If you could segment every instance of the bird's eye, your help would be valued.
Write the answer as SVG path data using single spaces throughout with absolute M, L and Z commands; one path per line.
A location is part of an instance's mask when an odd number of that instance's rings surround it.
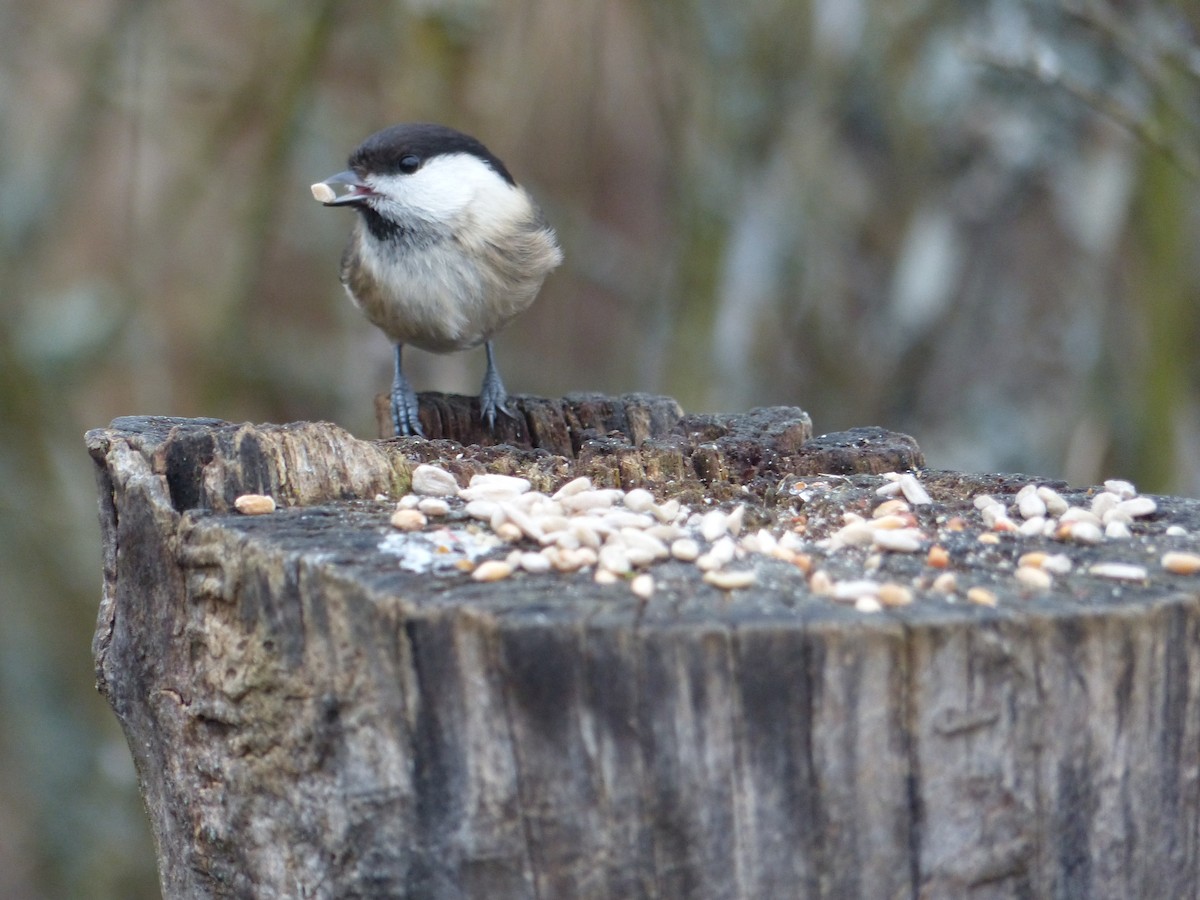
M 410 174 L 414 172 L 419 168 L 421 161 L 418 156 L 409 154 L 401 158 L 400 163 L 400 170 L 406 174 Z

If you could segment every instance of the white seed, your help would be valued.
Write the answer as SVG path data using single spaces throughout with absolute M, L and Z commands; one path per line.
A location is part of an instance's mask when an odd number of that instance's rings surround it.
M 745 508 L 743 504 L 738 504 L 729 514 L 726 520 L 726 528 L 729 533 L 736 537 L 740 534 L 744 521 Z
M 665 559 L 670 555 L 668 547 L 661 541 L 641 530 L 630 528 L 625 528 L 620 531 L 620 538 L 628 549 L 636 549 L 650 554 L 651 559 Z
M 551 538 L 554 545 L 566 550 L 574 550 L 580 547 L 581 543 L 577 537 L 572 533 L 568 531 L 562 531 L 551 535 L 547 535 L 547 538 Z
M 902 553 L 913 553 L 920 550 L 923 542 L 923 536 L 918 529 L 904 529 L 902 530 L 877 530 L 873 536 L 873 542 L 876 547 L 885 550 Z
M 235 498 L 234 507 L 240 514 L 253 516 L 268 514 L 274 512 L 276 508 L 275 500 L 270 496 L 261 494 L 245 494 Z
M 858 597 L 854 604 L 856 611 L 863 613 L 876 613 L 882 611 L 883 607 L 879 598 L 869 595 Z
M 831 536 L 831 546 L 835 549 L 842 546 L 860 546 L 869 544 L 873 541 L 876 531 L 873 525 L 860 519 L 844 526 Z
M 525 552 L 520 555 L 519 560 L 520 568 L 532 574 L 538 574 L 548 572 L 552 566 L 550 558 L 541 553 Z
M 594 509 L 606 509 L 612 507 L 615 501 L 621 496 L 622 492 L 615 489 L 607 489 L 603 490 L 592 490 L 560 497 L 556 493 L 555 497 L 567 512 L 583 512 Z
M 645 530 L 645 534 L 652 536 L 666 543 L 669 543 L 684 535 L 682 531 L 678 526 L 667 524 L 659 524 L 651 527 Z
M 1036 492 L 1038 497 L 1045 503 L 1048 514 L 1055 516 L 1060 516 L 1069 508 L 1069 504 L 1058 492 L 1051 488 L 1043 486 L 1038 488 Z
M 602 543 L 602 539 L 595 522 L 583 517 L 575 517 L 570 520 L 569 532 L 581 546 L 586 546 L 598 550 Z
M 875 494 L 881 497 L 895 497 L 901 493 L 902 488 L 898 481 L 890 481 L 876 489 Z
M 944 572 L 935 579 L 931 586 L 934 591 L 945 594 L 950 594 L 955 592 L 957 588 L 957 578 L 955 574 L 951 572 Z
M 1113 522 L 1119 522 L 1125 525 L 1131 525 L 1134 518 L 1121 509 L 1119 504 L 1118 506 L 1108 510 L 1102 517 L 1102 521 L 1105 526 Z
M 973 504 L 976 510 L 982 511 L 989 507 L 997 505 L 1004 505 L 988 494 L 979 494 L 974 497 Z
M 1151 497 L 1134 497 L 1120 502 L 1117 507 L 1117 510 L 1124 513 L 1133 518 L 1137 518 L 1153 514 L 1157 509 L 1157 504 Z
M 654 520 L 650 515 L 615 509 L 606 513 L 601 517 L 601 521 L 610 528 L 618 530 L 627 527 L 631 527 L 643 530 L 650 527 L 654 524 Z
M 638 597 L 642 599 L 648 599 L 654 594 L 655 584 L 653 577 L 647 573 L 643 573 L 631 579 L 630 586 L 631 591 Z
M 444 516 L 449 513 L 450 507 L 447 501 L 439 497 L 426 497 L 418 501 L 416 508 L 427 516 L 438 517 Z
M 1102 543 L 1104 536 L 1099 526 L 1088 521 L 1076 521 L 1061 527 L 1058 534 L 1074 542 L 1092 545 Z
M 499 539 L 507 543 L 514 543 L 523 539 L 524 535 L 520 528 L 511 522 L 505 521 L 495 526 L 493 530 Z
M 913 474 L 905 473 L 900 476 L 899 482 L 902 492 L 909 503 L 914 506 L 932 504 L 932 499 L 926 490 Z
M 489 560 L 481 563 L 474 569 L 471 576 L 474 580 L 482 582 L 490 582 L 505 579 L 512 574 L 513 568 L 509 563 L 499 560 Z
M 754 584 L 756 580 L 754 572 L 747 570 L 736 571 L 720 570 L 706 572 L 703 577 L 704 581 L 723 590 L 734 590 L 748 587 Z
M 969 589 L 966 595 L 968 601 L 976 604 L 991 607 L 995 607 L 997 603 L 997 595 L 992 591 L 985 588 L 976 586 Z
M 727 515 L 719 510 L 711 510 L 702 517 L 700 525 L 701 535 L 706 541 L 714 542 L 727 532 Z
M 1162 555 L 1161 564 L 1164 569 L 1174 574 L 1189 575 L 1200 573 L 1200 555 L 1188 552 L 1170 551 Z
M 418 507 L 422 499 L 421 497 L 415 494 L 405 494 L 397 503 L 397 509 L 413 509 Z
M 689 538 L 681 538 L 672 542 L 670 549 L 671 554 L 675 559 L 687 562 L 695 561 L 700 556 L 700 548 L 698 542 Z
M 414 469 L 412 474 L 411 489 L 413 493 L 426 496 L 457 496 L 459 492 L 458 483 L 452 474 L 442 468 L 428 464 L 421 464 Z
M 1091 565 L 1088 570 L 1089 574 L 1116 580 L 1131 581 L 1144 581 L 1148 575 L 1147 569 L 1143 566 L 1123 563 L 1107 562 Z
M 419 530 L 427 524 L 427 517 L 417 509 L 398 509 L 390 516 L 390 522 L 393 527 L 403 531 Z
M 1053 581 L 1052 575 L 1043 568 L 1027 565 L 1016 568 L 1015 577 L 1018 582 L 1027 587 L 1040 591 L 1048 590 L 1052 587 Z
M 832 595 L 835 600 L 847 602 L 852 602 L 863 596 L 877 596 L 880 586 L 877 581 L 866 579 L 843 581 L 834 583 L 832 587 Z
M 1017 527 L 1017 532 L 1023 536 L 1037 536 L 1042 534 L 1045 530 L 1046 522 L 1045 518 L 1039 516 L 1028 518 Z
M 1066 554 L 1051 554 L 1046 556 L 1040 567 L 1053 574 L 1064 575 L 1069 573 L 1073 567 L 1073 562 Z
M 1182 526 L 1176 525 L 1171 525 L 1166 528 L 1165 535 L 1173 537 L 1180 537 L 1189 535 L 1187 529 Z
M 915 520 L 911 516 L 891 515 L 886 515 L 877 518 L 873 518 L 870 522 L 871 526 L 876 529 L 893 530 L 906 528 L 913 524 Z
M 910 507 L 906 501 L 896 498 L 883 502 L 872 511 L 872 518 L 877 519 L 910 511 Z
M 1104 529 L 1104 536 L 1109 539 L 1126 539 L 1132 537 L 1132 533 L 1128 526 L 1125 522 L 1118 519 L 1114 519 L 1107 522 Z
M 880 585 L 877 594 L 880 602 L 886 607 L 896 607 L 910 605 L 913 601 L 913 591 L 906 586 L 892 582 L 887 582 Z
M 322 203 L 329 203 L 336 199 L 336 193 L 326 182 L 319 182 L 311 185 L 310 190 L 315 200 Z
M 548 542 L 547 536 L 539 524 L 534 518 L 514 504 L 501 504 L 501 509 L 506 519 L 519 528 L 527 537 L 540 543 Z
M 469 517 L 482 521 L 490 522 L 495 514 L 501 511 L 499 506 L 496 502 L 488 500 L 474 500 L 467 503 L 464 510 Z
M 833 593 L 833 583 L 832 579 L 825 570 L 818 569 L 812 573 L 809 582 L 809 589 L 813 594 L 822 595 L 828 595 Z
M 595 583 L 605 585 L 615 584 L 620 580 L 620 576 L 610 570 L 603 568 L 597 568 L 593 577 Z
M 651 511 L 658 521 L 665 524 L 673 522 L 680 513 L 681 505 L 679 499 L 671 499 L 654 507 Z
M 584 476 L 580 476 L 568 482 L 561 487 L 552 495 L 552 499 L 560 501 L 567 497 L 574 496 L 587 491 L 591 490 L 593 486 L 590 478 Z
M 1111 479 L 1104 482 L 1104 486 L 1105 490 L 1114 494 L 1123 500 L 1132 498 L 1137 495 L 1137 491 L 1134 485 L 1128 481 L 1115 479 Z
M 1092 512 L 1102 520 L 1104 516 L 1109 510 L 1114 509 L 1121 500 L 1115 493 L 1105 491 L 1097 494 L 1093 497 L 1090 507 Z
M 531 484 L 527 479 L 499 474 L 488 473 L 474 475 L 470 480 L 469 487 L 459 490 L 459 496 L 468 501 L 481 500 L 509 500 L 530 490 Z
M 598 551 L 598 563 L 600 567 L 618 574 L 625 574 L 631 572 L 632 566 L 626 548 L 618 543 L 607 543 Z
M 655 504 L 654 496 L 647 490 L 640 488 L 636 488 L 626 493 L 624 497 L 624 506 L 628 509 L 634 512 L 651 512 Z
M 1081 522 L 1089 523 L 1098 527 L 1102 524 L 1101 518 L 1091 511 L 1078 507 L 1071 507 L 1060 516 L 1060 524 L 1066 525 Z
M 1026 520 L 1037 518 L 1044 518 L 1047 512 L 1047 507 L 1044 501 L 1036 492 L 1036 486 L 1034 490 L 1027 494 L 1023 497 L 1019 497 L 1017 505 L 1019 514 Z

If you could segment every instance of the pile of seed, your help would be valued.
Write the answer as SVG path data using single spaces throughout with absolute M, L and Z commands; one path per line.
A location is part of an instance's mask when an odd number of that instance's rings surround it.
M 462 489 L 451 473 L 427 463 L 413 470 L 411 493 L 401 499 L 390 523 L 403 532 L 424 531 L 431 521 L 460 511 L 513 548 L 502 558 L 469 563 L 472 577 L 480 581 L 498 581 L 520 570 L 530 573 L 591 571 L 597 583 L 627 582 L 633 592 L 644 599 L 654 594 L 653 564 L 670 559 L 696 564 L 706 582 L 724 590 L 750 587 L 756 579 L 751 557 L 766 556 L 792 564 L 807 577 L 811 591 L 868 613 L 913 602 L 913 585 L 981 605 L 996 605 L 996 593 L 980 584 L 960 590 L 945 543 L 949 533 L 966 531 L 967 522 L 960 517 L 923 515 L 924 527 L 914 510 L 934 503 L 914 473 L 886 473 L 869 516 L 844 511 L 841 522 L 823 530 L 799 516 L 774 529 L 744 530 L 745 508 L 693 510 L 674 499 L 660 502 L 647 490 L 598 488 L 586 477 L 575 478 L 551 495 L 535 491 L 527 479 L 495 474 L 477 475 Z M 1028 484 L 1006 502 L 984 494 L 974 498 L 974 506 L 986 530 L 978 537 L 983 544 L 997 544 L 1004 533 L 1088 545 L 1131 538 L 1131 524 L 1157 511 L 1154 499 L 1140 496 L 1129 482 L 1107 481 L 1086 507 L 1074 506 L 1049 486 Z M 864 577 L 838 581 L 819 565 L 846 548 L 860 548 L 868 554 L 862 568 L 867 574 L 879 568 L 882 554 L 922 554 L 932 577 L 907 584 Z M 1035 551 L 1020 556 L 1013 577 L 1024 592 L 1045 591 L 1075 566 L 1069 554 Z M 1099 562 L 1086 569 L 1090 575 L 1121 581 L 1145 581 L 1147 567 L 1121 562 Z M 1200 554 L 1169 552 L 1162 556 L 1162 568 L 1176 574 L 1200 574 Z M 830 485 L 797 483 L 791 490 L 801 502 Z M 1166 534 L 1187 534 L 1173 525 Z

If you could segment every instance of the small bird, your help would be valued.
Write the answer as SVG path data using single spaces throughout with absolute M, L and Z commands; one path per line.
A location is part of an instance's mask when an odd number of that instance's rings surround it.
M 416 393 L 402 372 L 401 349 L 408 344 L 436 354 L 486 346 L 487 366 L 480 394 L 481 416 L 492 429 L 498 412 L 511 415 L 505 408 L 507 394 L 495 364 L 491 337 L 532 304 L 547 274 L 563 261 L 555 234 L 528 193 L 515 182 L 505 165 L 478 140 L 444 125 L 406 122 L 369 136 L 348 158 L 349 169 L 312 185 L 313 196 L 328 207 L 352 206 L 359 214 L 342 258 L 341 281 L 354 304 L 394 343 L 394 374 L 391 392 L 391 412 L 396 435 L 421 434 Z

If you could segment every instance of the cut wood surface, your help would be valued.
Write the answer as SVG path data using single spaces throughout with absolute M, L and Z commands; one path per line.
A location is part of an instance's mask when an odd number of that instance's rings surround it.
M 1200 893 L 1200 577 L 1164 571 L 1163 553 L 1198 551 L 1200 503 L 1162 497 L 1130 524 L 1132 537 L 1088 543 L 986 528 L 974 498 L 986 492 L 1009 506 L 1029 478 L 927 471 L 912 439 L 875 428 L 816 437 L 798 408 L 759 409 L 741 416 L 683 416 L 673 400 L 648 396 L 519 398 L 506 445 L 465 446 L 452 438 L 478 439 L 467 398 L 423 396 L 422 421 L 432 440 L 360 441 L 331 424 L 241 425 L 199 419 L 123 418 L 86 436 L 99 482 L 106 577 L 94 645 L 98 683 L 128 735 L 153 828 L 165 897 L 677 898 L 1194 897 Z M 548 494 L 582 473 L 601 486 L 646 488 L 700 510 L 744 504 L 747 530 L 793 531 L 812 542 L 800 561 L 748 554 L 752 586 L 727 592 L 707 583 L 692 562 L 655 562 L 649 600 L 585 572 L 526 574 L 482 584 L 454 559 L 402 564 L 405 535 L 388 524 L 417 464 L 439 464 L 465 484 L 475 472 L 517 473 Z M 932 503 L 911 506 L 912 525 L 926 537 L 918 553 L 839 543 L 847 511 L 870 518 L 893 471 L 915 470 Z M 881 608 L 823 590 L 818 577 L 833 585 L 865 580 L 904 586 L 912 602 Z M 1071 566 L 1040 589 L 1014 577 L 1019 557 L 1033 550 L 1065 557 Z M 277 511 L 248 517 L 233 508 L 242 494 L 273 496 Z M 1097 493 L 1042 481 L 1080 507 Z M 1111 577 L 1096 565 L 1143 566 L 1144 578 Z M 478 528 L 456 507 L 445 527 Z

